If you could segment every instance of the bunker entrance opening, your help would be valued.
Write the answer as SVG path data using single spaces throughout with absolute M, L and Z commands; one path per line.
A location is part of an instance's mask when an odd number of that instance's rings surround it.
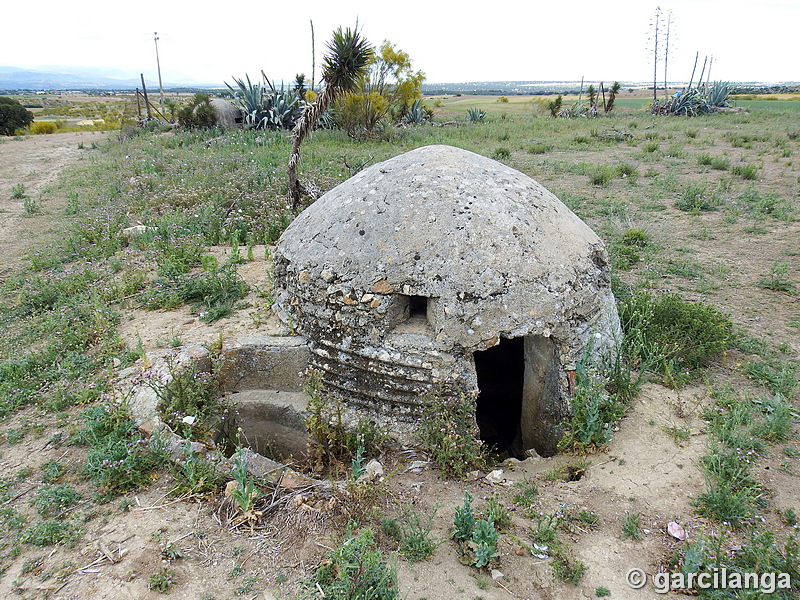
M 521 441 L 520 423 L 524 393 L 525 367 L 524 337 L 506 339 L 502 337 L 499 344 L 489 349 L 473 353 L 478 383 L 479 393 L 477 401 L 476 416 L 481 438 L 485 443 L 493 447 L 501 454 L 519 457 L 523 450 Z

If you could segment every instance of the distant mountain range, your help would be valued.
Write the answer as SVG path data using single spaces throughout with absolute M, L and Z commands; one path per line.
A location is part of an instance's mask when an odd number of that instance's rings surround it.
M 34 91 L 47 90 L 131 90 L 142 87 L 139 78 L 110 77 L 107 70 L 99 70 L 72 68 L 63 68 L 66 72 L 55 72 L 0 66 L 0 91 L 30 90 Z M 447 94 L 525 94 L 562 94 L 577 93 L 581 88 L 581 81 L 495 81 L 490 82 L 438 83 L 425 83 L 422 90 L 424 95 Z M 732 90 L 738 93 L 798 92 L 798 83 L 780 83 L 739 82 L 731 84 Z M 222 83 L 163 82 L 163 87 L 172 91 L 214 90 L 225 87 Z M 624 88 L 644 88 L 652 86 L 645 82 L 622 82 Z M 146 78 L 148 90 L 157 90 L 157 83 Z M 680 87 L 686 84 L 675 82 L 674 87 Z M 63 69 L 52 67 L 52 71 Z M 584 87 L 591 83 L 586 81 Z
M 0 90 L 130 90 L 141 87 L 141 81 L 137 78 L 114 78 L 100 72 L 76 69 L 68 73 L 58 72 L 48 72 L 4 66 L 0 66 Z M 219 85 L 210 85 L 164 82 L 164 88 L 184 88 L 219 87 Z M 157 88 L 157 84 L 146 79 L 147 88 Z

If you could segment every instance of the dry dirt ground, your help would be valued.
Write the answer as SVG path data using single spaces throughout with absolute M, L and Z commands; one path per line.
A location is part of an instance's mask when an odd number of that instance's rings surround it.
M 579 457 L 534 458 L 501 467 L 500 482 L 488 483 L 483 474 L 466 482 L 444 481 L 433 468 L 409 471 L 410 461 L 422 458 L 411 450 L 383 458 L 386 472 L 384 505 L 411 504 L 420 515 L 436 511 L 433 534 L 442 542 L 432 558 L 418 563 L 397 560 L 401 597 L 411 600 L 554 599 L 594 598 L 598 587 L 607 587 L 614 599 L 677 598 L 678 594 L 657 595 L 651 587 L 633 591 L 625 582 L 626 573 L 636 566 L 651 574 L 664 570 L 679 542 L 665 532 L 668 521 L 679 521 L 691 537 L 714 526 L 695 514 L 691 502 L 705 487 L 698 463 L 709 442 L 699 415 L 711 402 L 707 386 L 700 384 L 677 391 L 647 383 L 621 423 L 607 452 L 588 457 L 583 476 L 572 482 L 550 476 L 561 466 L 582 461 Z M 77 412 L 46 416 L 30 407 L 0 425 L 5 437 L 0 449 L 0 476 L 15 481 L 15 496 L 6 503 L 33 520 L 37 517 L 30 503 L 40 488 L 44 462 L 57 461 L 69 467 L 58 483 L 68 483 L 83 493 L 82 502 L 59 518 L 78 518 L 84 531 L 74 546 L 25 547 L 0 579 L 0 598 L 147 600 L 163 597 L 147 584 L 166 565 L 175 572 L 175 582 L 168 597 L 187 600 L 297 598 L 301 595 L 299 582 L 313 573 L 337 541 L 329 525 L 336 511 L 299 510 L 275 520 L 266 530 L 230 529 L 216 513 L 220 497 L 199 501 L 172 498 L 173 478 L 164 472 L 146 490 L 102 504 L 93 503 L 91 487 L 80 476 L 85 450 L 67 443 Z M 513 522 L 499 543 L 498 578 L 459 563 L 454 544 L 448 538 L 455 507 L 461 504 L 465 489 L 474 494 L 478 510 L 490 494 L 497 494 L 507 506 L 519 489 L 513 484 L 535 481 L 538 488 L 535 508 L 542 513 L 594 511 L 600 519 L 592 530 L 579 525 L 559 536 L 588 568 L 577 586 L 554 580 L 550 560 L 526 553 L 532 521 L 517 509 L 512 512 Z M 12 184 L 22 182 L 31 196 L 50 183 L 59 171 L 81 157 L 78 142 L 89 143 L 97 134 L 66 134 L 6 141 L 0 147 L 0 252 L 6 265 L 14 264 L 47 229 L 65 200 L 51 193 L 41 215 L 24 218 L 21 201 L 8 201 Z M 204 325 L 186 309 L 160 313 L 130 312 L 124 315 L 120 333 L 132 346 L 140 343 L 146 351 L 179 343 L 224 341 L 246 332 L 273 330 L 277 326 L 256 290 L 268 284 L 263 249 L 256 250 L 255 260 L 242 266 L 242 274 L 255 289 L 248 299 L 254 306 L 214 325 Z M 763 518 L 778 531 L 782 528 L 776 511 L 794 506 L 800 496 L 799 463 L 781 470 L 785 457 L 775 452 L 760 464 L 759 479 L 775 493 Z M 644 534 L 642 540 L 623 539 L 620 522 L 627 514 L 639 513 Z M 718 368 L 733 370 L 742 357 L 731 352 Z M 164 548 L 177 548 L 184 557 L 165 563 Z M 666 432 L 671 429 L 691 432 L 687 439 L 677 440 Z

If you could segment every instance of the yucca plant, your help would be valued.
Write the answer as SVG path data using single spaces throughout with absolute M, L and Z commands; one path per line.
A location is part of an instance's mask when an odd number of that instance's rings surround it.
M 372 47 L 357 29 L 352 30 L 348 27 L 345 31 L 340 27 L 334 32 L 331 40 L 328 44 L 328 52 L 323 61 L 322 77 L 325 87 L 312 103 L 306 107 L 293 129 L 292 146 L 287 172 L 289 180 L 289 188 L 294 209 L 299 205 L 304 190 L 296 174 L 300 159 L 300 148 L 304 139 L 312 130 L 318 118 L 326 113 L 338 95 L 353 90 L 359 79 L 366 71 L 373 56 Z

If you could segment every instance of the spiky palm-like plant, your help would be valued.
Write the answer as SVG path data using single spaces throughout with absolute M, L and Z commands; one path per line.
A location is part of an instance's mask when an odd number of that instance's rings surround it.
M 303 190 L 297 176 L 297 169 L 300 159 L 300 148 L 304 139 L 311 131 L 318 118 L 328 110 L 338 95 L 354 90 L 359 79 L 365 72 L 373 57 L 373 50 L 369 43 L 357 29 L 348 28 L 344 30 L 340 27 L 333 34 L 333 38 L 328 44 L 328 52 L 323 61 L 322 78 L 325 84 L 324 89 L 305 110 L 293 129 L 292 140 L 292 147 L 288 167 L 289 188 L 294 209 L 299 205 Z
M 605 107 L 605 112 L 607 113 L 614 109 L 613 108 L 616 97 L 619 92 L 621 88 L 621 82 L 615 81 L 610 90 L 609 95 L 609 100 Z

